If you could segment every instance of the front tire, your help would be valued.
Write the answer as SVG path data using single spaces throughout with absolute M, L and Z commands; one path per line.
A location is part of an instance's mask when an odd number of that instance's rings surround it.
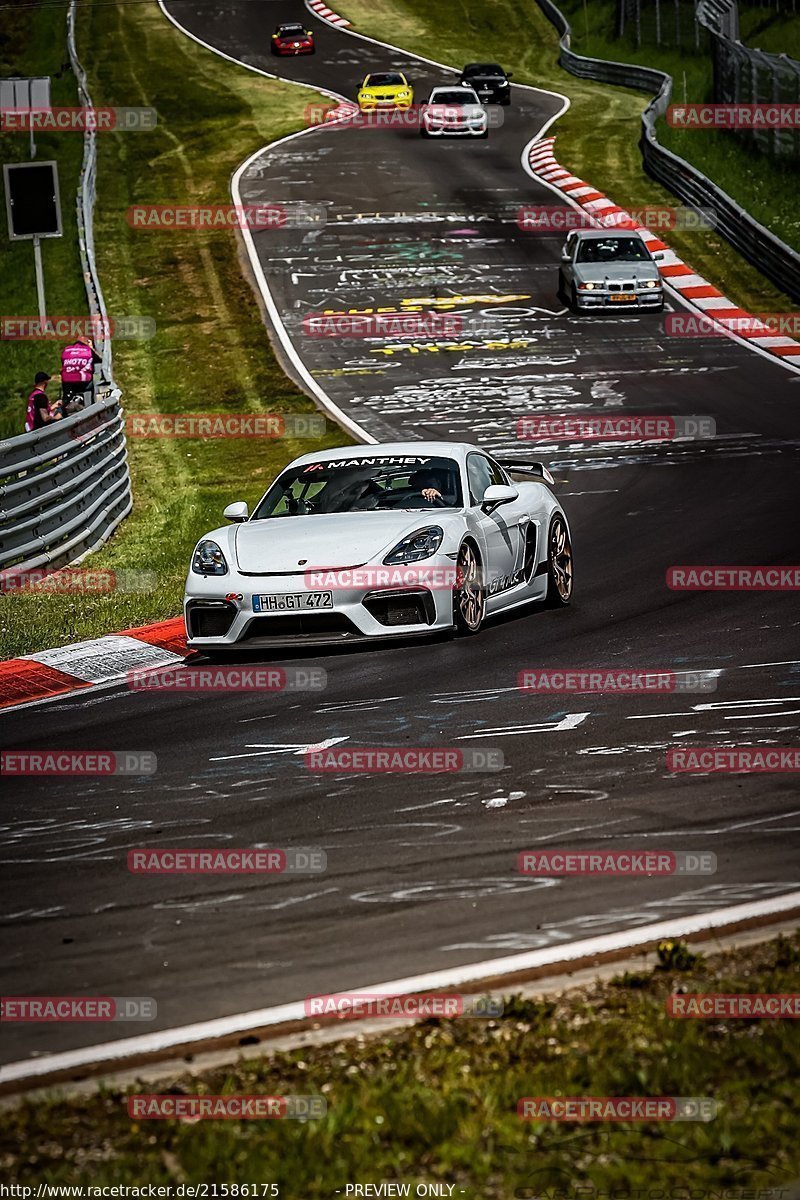
M 479 632 L 485 616 L 486 599 L 481 577 L 481 563 L 474 545 L 470 542 L 463 542 L 460 548 L 456 568 L 456 582 L 453 593 L 453 613 L 454 625 L 457 633 L 464 636 L 471 636 Z
M 569 605 L 572 597 L 574 577 L 573 556 L 570 535 L 564 518 L 558 514 L 552 518 L 548 535 L 547 562 L 547 577 L 548 583 L 545 602 L 548 607 L 563 607 Z

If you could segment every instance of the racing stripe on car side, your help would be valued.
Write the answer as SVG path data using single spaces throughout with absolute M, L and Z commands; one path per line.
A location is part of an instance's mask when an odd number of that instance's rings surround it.
M 667 286 L 677 292 L 686 304 L 696 309 L 702 317 L 718 325 L 725 334 L 744 345 L 754 347 L 788 365 L 794 362 L 800 367 L 800 342 L 775 330 L 738 306 L 684 262 L 662 239 L 647 228 L 637 225 L 629 213 L 586 181 L 568 171 L 556 160 L 554 152 L 555 137 L 547 137 L 531 144 L 528 154 L 529 171 L 543 180 L 551 189 L 561 191 L 566 199 L 582 208 L 590 222 L 599 228 L 612 217 L 626 218 L 648 244 L 651 251 L 664 253 L 664 259 L 658 263 L 658 269 Z

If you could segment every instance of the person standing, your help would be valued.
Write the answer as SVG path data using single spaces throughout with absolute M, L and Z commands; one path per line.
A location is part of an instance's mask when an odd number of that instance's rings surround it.
M 94 365 L 103 361 L 101 356 L 95 349 L 90 337 L 80 336 L 62 351 L 61 386 L 61 400 L 62 412 L 66 416 L 84 406 L 94 401 Z
M 25 425 L 25 432 L 32 432 L 60 418 L 60 414 L 53 411 L 46 390 L 52 376 L 44 372 L 38 372 L 35 376 L 35 385 L 28 398 Z

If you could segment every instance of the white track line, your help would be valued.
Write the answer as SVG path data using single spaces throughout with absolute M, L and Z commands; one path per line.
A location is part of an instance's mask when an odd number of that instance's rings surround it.
M 432 992 L 461 985 L 475 985 L 485 980 L 517 975 L 539 969 L 626 951 L 666 938 L 680 938 L 744 922 L 775 916 L 800 908 L 800 890 L 767 899 L 669 920 L 561 945 L 478 962 L 387 982 L 360 986 L 352 991 L 391 996 Z M 17 1083 L 104 1064 L 115 1066 L 127 1060 L 156 1055 L 164 1057 L 177 1048 L 248 1033 L 253 1030 L 308 1020 L 303 1000 L 251 1011 L 56 1054 L 10 1063 L 0 1069 L 0 1084 Z

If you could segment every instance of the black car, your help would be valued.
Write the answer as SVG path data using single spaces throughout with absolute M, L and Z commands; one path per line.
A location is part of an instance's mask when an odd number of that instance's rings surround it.
M 510 104 L 510 86 L 508 81 L 513 77 L 513 73 L 504 71 L 502 67 L 495 63 L 474 63 L 466 65 L 462 72 L 460 81 L 463 86 L 472 86 L 483 103 L 494 102 L 506 106 Z

